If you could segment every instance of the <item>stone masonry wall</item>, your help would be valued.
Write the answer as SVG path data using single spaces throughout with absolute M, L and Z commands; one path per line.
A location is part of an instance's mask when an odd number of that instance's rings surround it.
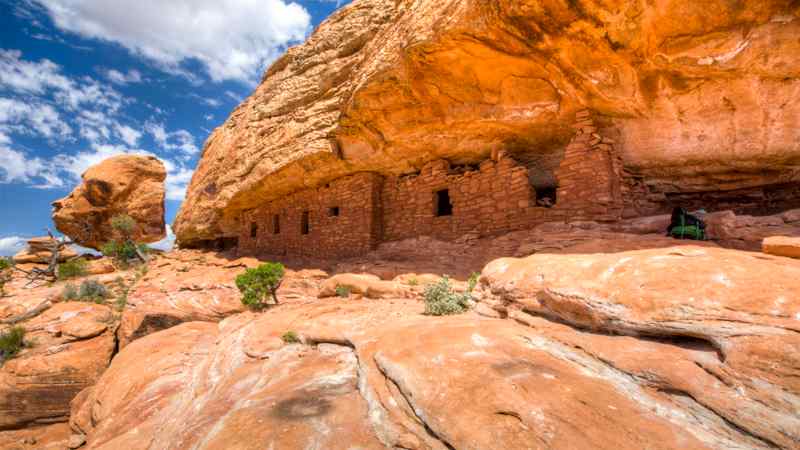
M 459 167 L 454 168 L 445 160 L 434 161 L 426 165 L 418 175 L 388 178 L 384 184 L 382 197 L 384 209 L 383 222 L 383 240 L 390 241 L 425 235 L 445 240 L 454 240 L 468 233 L 490 234 L 506 232 L 524 226 L 525 214 L 536 197 L 528 181 L 527 169 L 519 165 L 512 158 L 501 155 L 496 162 L 489 160 L 483 162 L 478 169 Z M 448 190 L 453 215 L 436 216 L 437 191 Z
M 360 255 L 374 248 L 381 242 L 424 236 L 450 241 L 469 236 L 495 235 L 528 228 L 544 223 L 588 220 L 613 222 L 622 216 L 621 164 L 613 150 L 613 141 L 599 135 L 589 112 L 578 112 L 575 124 L 576 134 L 566 149 L 564 158 L 555 174 L 558 184 L 556 193 L 547 193 L 548 201 L 544 201 L 530 184 L 528 169 L 502 151 L 477 166 L 453 166 L 446 160 L 431 161 L 417 174 L 384 178 L 379 174 L 364 173 L 342 178 L 322 187 L 299 192 L 244 213 L 239 240 L 239 251 L 243 253 L 334 258 Z M 438 209 L 442 190 L 447 192 L 449 208 L 444 213 Z M 303 214 L 308 214 L 308 233 L 304 235 Z M 281 229 L 275 233 L 275 216 Z
M 556 173 L 558 184 L 557 198 L 558 202 L 557 209 L 567 219 L 571 221 L 591 220 L 598 221 L 610 221 L 620 219 L 622 212 L 622 200 L 620 184 L 621 168 L 613 152 L 613 141 L 598 134 L 597 129 L 589 111 L 584 110 L 577 113 L 575 125 L 576 134 L 566 148 L 563 160 Z
M 383 177 L 370 173 L 363 173 L 339 179 L 326 186 L 299 192 L 269 203 L 255 210 L 249 211 L 243 215 L 243 224 L 239 239 L 239 253 L 254 253 L 261 252 L 273 255 L 309 256 L 330 258 L 352 256 L 366 253 L 378 244 L 381 234 L 381 216 L 380 193 Z M 308 234 L 303 234 L 303 213 L 308 213 Z M 279 230 L 275 231 L 275 220 L 278 216 Z

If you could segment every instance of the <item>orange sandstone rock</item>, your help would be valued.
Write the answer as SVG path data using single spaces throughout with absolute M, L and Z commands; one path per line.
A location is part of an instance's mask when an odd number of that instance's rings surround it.
M 158 158 L 146 156 L 122 155 L 110 158 L 88 169 L 83 175 L 83 182 L 68 196 L 53 203 L 53 219 L 58 230 L 68 236 L 75 242 L 86 247 L 98 249 L 105 243 L 116 237 L 110 222 L 111 218 L 118 214 L 127 214 L 137 222 L 132 237 L 138 242 L 155 242 L 165 237 L 164 208 L 166 170 Z

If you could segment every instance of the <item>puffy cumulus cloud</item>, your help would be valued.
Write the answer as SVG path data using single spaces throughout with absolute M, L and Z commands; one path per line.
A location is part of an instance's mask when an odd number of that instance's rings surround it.
M 45 166 L 42 160 L 38 158 L 29 158 L 23 153 L 15 150 L 4 144 L 0 144 L 0 184 L 19 182 L 25 183 L 30 182 L 34 178 L 45 172 Z
M 8 236 L 6 237 L 0 237 L 0 256 L 12 256 L 20 251 L 27 246 L 27 239 L 19 236 Z
M 55 89 L 64 90 L 69 88 L 72 83 L 68 78 L 60 74 L 61 67 L 45 58 L 37 62 L 22 60 L 22 53 L 18 50 L 6 50 L 0 49 L 0 85 L 12 91 L 35 94 L 42 94 L 48 89 Z
M 201 62 L 212 80 L 237 80 L 254 83 L 267 63 L 276 58 L 288 44 L 302 40 L 310 29 L 311 16 L 300 4 L 283 0 L 174 0 L 167 2 L 160 0 L 140 0 L 133 2 L 122 0 L 27 0 L 44 8 L 58 28 L 84 36 L 115 42 L 173 72 L 183 72 L 181 64 L 190 60 Z

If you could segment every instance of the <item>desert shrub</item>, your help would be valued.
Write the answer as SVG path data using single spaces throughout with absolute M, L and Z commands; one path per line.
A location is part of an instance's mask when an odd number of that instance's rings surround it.
M 17 326 L 0 333 L 0 362 L 14 357 L 25 345 L 24 337 L 25 335 L 25 329 L 19 326 Z
M 352 286 L 342 285 L 337 285 L 335 291 L 336 295 L 339 297 L 344 298 L 348 298 L 350 295 L 352 290 Z
M 111 221 L 111 225 L 114 230 L 118 232 L 121 236 L 127 240 L 132 234 L 136 225 L 135 219 L 126 214 L 119 214 L 112 217 Z
M 242 303 L 249 307 L 256 309 L 263 308 L 266 304 L 266 298 L 271 295 L 275 303 L 278 304 L 277 291 L 281 284 L 285 271 L 283 265 L 279 263 L 265 263 L 256 268 L 247 270 L 236 278 L 236 284 L 238 288 L 243 295 L 242 299 Z
M 62 298 L 68 301 L 79 301 L 99 303 L 104 303 L 106 299 L 109 295 L 108 291 L 104 285 L 94 280 L 84 280 L 78 289 L 72 284 L 67 284 L 62 293 Z
M 417 286 L 419 283 L 418 279 L 416 277 L 412 277 L 407 280 L 407 284 L 410 286 Z
M 12 265 L 13 265 L 12 261 L 8 258 L 4 258 L 0 257 L 0 272 L 7 271 L 5 270 L 11 269 Z
M 67 301 L 77 301 L 79 298 L 78 294 L 78 290 L 74 284 L 68 283 L 64 288 L 62 292 L 62 298 Z
M 283 334 L 281 338 L 283 342 L 288 344 L 295 343 L 300 343 L 301 341 L 300 336 L 299 338 L 298 334 L 293 331 L 287 331 L 287 332 Z
M 78 258 L 59 264 L 57 270 L 58 279 L 62 280 L 84 276 L 87 274 L 87 261 L 82 258 Z
M 448 277 L 444 276 L 442 279 L 435 283 L 427 285 L 424 292 L 425 314 L 438 316 L 445 315 L 459 314 L 465 312 L 469 309 L 469 303 L 471 299 L 471 289 L 464 293 L 458 293 L 454 291 Z

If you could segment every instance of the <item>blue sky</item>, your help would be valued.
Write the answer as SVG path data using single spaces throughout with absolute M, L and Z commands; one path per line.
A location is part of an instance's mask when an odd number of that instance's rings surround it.
M 67 195 L 77 185 L 81 173 L 90 165 L 118 153 L 153 153 L 167 166 L 167 223 L 171 223 L 177 213 L 204 142 L 213 129 L 223 123 L 232 109 L 253 90 L 266 67 L 289 46 L 299 43 L 326 17 L 348 0 L 0 0 L 0 255 L 11 255 L 23 247 L 25 238 L 43 234 L 46 227 L 52 228 L 50 202 Z

